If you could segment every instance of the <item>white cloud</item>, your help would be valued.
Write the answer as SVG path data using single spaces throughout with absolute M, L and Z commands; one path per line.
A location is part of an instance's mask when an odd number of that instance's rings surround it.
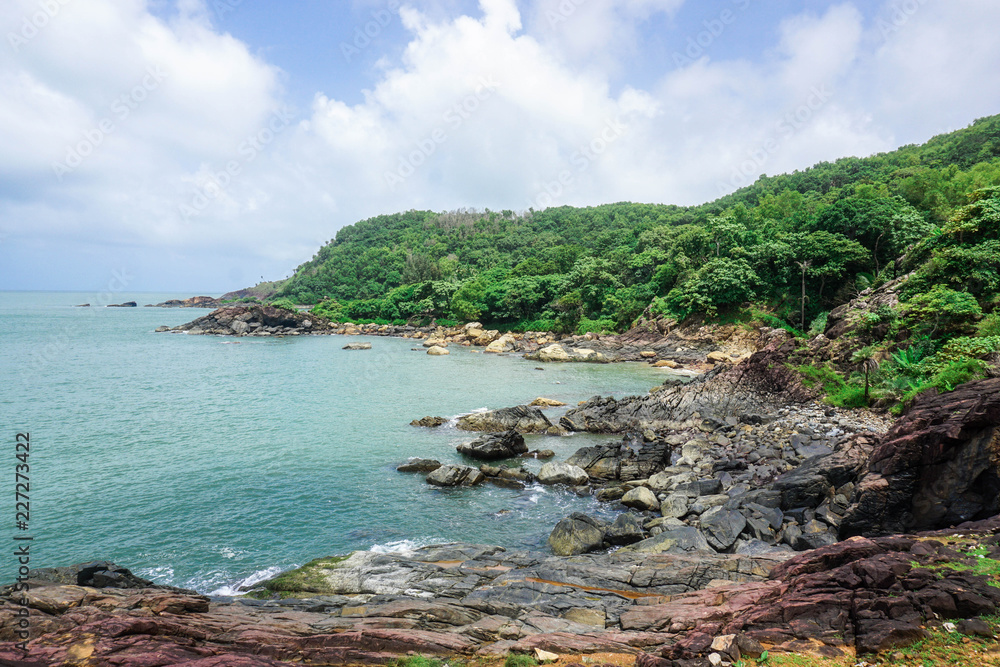
M 661 73 L 656 86 L 612 88 L 611 80 L 630 80 L 617 69 L 652 15 L 676 19 L 683 0 L 522 2 L 523 16 L 514 0 L 483 0 L 476 18 L 444 12 L 447 2 L 404 5 L 400 23 L 410 35 L 400 58 L 386 58 L 360 103 L 347 103 L 335 90 L 319 90 L 310 106 L 270 128 L 274 112 L 284 108 L 281 73 L 240 42 L 214 28 L 202 2 L 187 0 L 172 20 L 156 19 L 141 0 L 69 0 L 38 34 L 14 48 L 0 48 L 0 201 L 1 265 L 16 266 L 10 249 L 44 247 L 47 239 L 105 249 L 105 258 L 120 252 L 169 285 L 172 270 L 198 271 L 217 286 L 283 276 L 341 227 L 371 215 L 415 208 L 445 209 L 466 206 L 520 209 L 552 203 L 585 205 L 625 200 L 697 204 L 755 179 L 850 154 L 870 154 L 998 111 L 1000 46 L 989 31 L 1000 20 L 1000 5 L 974 0 L 924 4 L 891 31 L 863 17 L 851 1 L 785 18 L 766 57 L 748 52 L 738 60 L 703 59 Z M 78 168 L 58 179 L 52 170 L 108 119 L 114 125 Z M 17 34 L 38 0 L 11 0 L 0 9 L 0 35 Z M 575 6 L 564 21 L 548 22 L 546 12 Z M 686 34 L 667 49 L 684 50 Z M 891 16 L 891 1 L 879 15 Z

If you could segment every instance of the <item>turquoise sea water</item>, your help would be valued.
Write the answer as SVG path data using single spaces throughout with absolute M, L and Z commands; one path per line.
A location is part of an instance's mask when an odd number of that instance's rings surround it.
M 541 547 L 555 522 L 572 511 L 603 512 L 593 500 L 538 486 L 522 491 L 485 487 L 456 490 L 433 489 L 420 476 L 397 473 L 394 467 L 413 455 L 458 463 L 455 444 L 475 437 L 452 428 L 422 429 L 409 426 L 410 420 L 428 415 L 453 416 L 479 409 L 512 406 L 546 395 L 572 405 L 595 394 L 638 394 L 663 381 L 662 371 L 640 364 L 543 366 L 515 356 L 486 356 L 453 346 L 450 357 L 430 357 L 406 339 L 341 337 L 231 338 L 152 333 L 158 325 L 177 325 L 209 312 L 201 309 L 75 308 L 74 304 L 97 299 L 85 293 L 0 293 L 0 436 L 8 442 L 0 478 L 9 480 L 7 534 L 14 534 L 14 439 L 16 432 L 30 431 L 32 567 L 55 566 L 96 559 L 112 560 L 160 582 L 224 594 L 239 585 L 319 557 L 363 549 L 459 540 L 515 547 Z M 577 434 L 569 437 L 529 436 L 529 447 L 555 449 L 559 458 L 604 438 Z M 157 303 L 179 294 L 116 294 L 115 302 Z M 373 342 L 371 351 L 341 350 L 352 339 Z M 0 560 L 2 582 L 13 580 L 16 563 Z M 548 411 L 554 422 L 561 411 Z

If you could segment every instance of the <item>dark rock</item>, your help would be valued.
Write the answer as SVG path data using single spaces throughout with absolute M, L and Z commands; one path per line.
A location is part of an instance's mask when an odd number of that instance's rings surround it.
M 635 514 L 629 513 L 624 513 L 619 515 L 608 529 L 605 535 L 605 539 L 610 543 L 614 545 L 626 545 L 635 543 L 641 541 L 645 536 L 642 518 Z
M 957 623 L 957 629 L 959 633 L 970 636 L 978 636 L 992 639 L 994 636 L 990 625 L 981 619 L 977 618 L 967 619 L 962 620 Z
M 349 350 L 353 351 L 368 350 L 372 349 L 372 343 L 350 343 L 342 347 L 343 350 Z
M 685 526 L 664 531 L 652 537 L 622 548 L 620 553 L 646 553 L 651 554 L 666 553 L 675 554 L 695 552 L 713 552 L 711 547 L 703 534 L 693 527 Z
M 133 301 L 130 301 L 119 304 L 110 304 L 106 307 L 125 308 L 133 308 L 137 307 L 137 302 Z
M 431 459 L 412 458 L 406 463 L 402 464 L 395 469 L 400 472 L 411 472 L 430 473 L 440 468 L 442 464 L 439 461 Z
M 410 424 L 411 426 L 432 428 L 444 425 L 448 420 L 443 417 L 427 416 L 423 418 L 411 421 Z
M 700 518 L 700 528 L 710 545 L 718 551 L 725 551 L 732 546 L 746 525 L 746 520 L 740 512 L 728 510 L 720 506 L 707 510 Z
M 443 465 L 433 471 L 427 476 L 426 481 L 431 485 L 444 487 L 465 486 L 472 486 L 481 483 L 485 480 L 485 476 L 477 469 L 469 466 L 459 465 Z
M 579 513 L 575 513 L 557 523 L 548 539 L 548 544 L 555 555 L 562 556 L 567 556 L 586 553 L 598 550 L 602 548 L 607 525 L 601 520 Z
M 995 515 L 1000 509 L 1000 480 L 994 460 L 1000 429 L 1000 379 L 990 379 L 959 386 L 955 391 L 946 394 L 923 396 L 892 428 L 872 454 L 840 527 L 840 535 L 899 533 L 937 528 Z
M 458 421 L 458 428 L 469 431 L 490 432 L 500 432 L 515 430 L 521 433 L 543 433 L 553 426 L 545 415 L 538 408 L 526 406 L 516 406 L 480 413 L 474 413 L 460 417 Z
M 479 460 L 497 460 L 515 457 L 528 452 L 523 436 L 514 430 L 509 430 L 503 433 L 486 435 L 469 442 L 460 444 L 457 448 L 458 452 Z

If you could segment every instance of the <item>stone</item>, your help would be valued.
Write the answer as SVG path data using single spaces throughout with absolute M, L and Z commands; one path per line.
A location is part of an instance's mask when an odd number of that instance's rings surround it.
M 602 521 L 580 513 L 575 513 L 556 524 L 547 541 L 553 553 L 558 556 L 568 556 L 586 553 L 601 549 L 603 545 L 606 525 Z
M 406 463 L 402 464 L 395 469 L 400 472 L 417 472 L 430 473 L 440 468 L 442 464 L 438 460 L 418 458 L 412 458 Z
M 443 347 L 438 346 L 434 346 L 427 349 L 427 354 L 433 356 L 443 356 L 450 355 L 450 351 Z
M 700 518 L 700 528 L 709 544 L 719 551 L 725 551 L 733 545 L 746 525 L 746 520 L 741 513 L 719 506 L 708 510 Z
M 731 359 L 729 355 L 720 351 L 715 351 L 709 353 L 706 358 L 708 362 L 712 364 L 725 363 L 731 363 Z
M 652 350 L 644 350 L 640 352 L 640 357 L 646 359 L 657 358 L 657 353 Z
M 570 357 L 562 346 L 558 344 L 553 344 L 541 349 L 537 353 L 537 360 L 544 362 L 566 362 L 570 361 Z
M 696 528 L 687 526 L 678 528 L 671 528 L 652 537 L 634 544 L 623 547 L 618 552 L 623 553 L 637 553 L 654 554 L 663 553 L 678 554 L 694 552 L 712 552 L 712 548 L 704 537 Z
M 557 400 L 541 397 L 535 399 L 527 405 L 537 407 L 556 407 L 565 406 L 566 403 Z
M 544 433 L 553 425 L 537 407 L 521 406 L 513 407 L 465 415 L 459 418 L 457 424 L 459 429 L 470 431 L 489 432 L 502 432 L 514 429 L 521 433 Z
M 688 498 L 686 494 L 678 494 L 674 493 L 667 496 L 662 502 L 660 506 L 661 515 L 666 518 L 681 518 L 688 513 Z
M 632 513 L 624 513 L 619 515 L 607 530 L 604 538 L 610 543 L 614 545 L 624 545 L 636 543 L 644 539 L 645 535 L 642 518 Z
M 558 654 L 552 653 L 539 648 L 535 648 L 534 655 L 536 660 L 543 663 L 548 662 L 552 662 L 557 661 L 560 657 Z
M 436 486 L 444 487 L 465 486 L 473 486 L 481 483 L 485 480 L 485 476 L 476 468 L 469 466 L 448 464 L 450 465 L 443 465 L 430 473 L 426 479 L 427 483 Z
M 663 368 L 676 369 L 681 367 L 681 365 L 675 361 L 666 359 L 664 360 L 660 360 L 652 364 L 653 367 L 659 368 Z
M 372 349 L 372 343 L 351 343 L 346 345 L 341 349 L 348 350 L 368 350 Z
M 512 429 L 498 434 L 488 434 L 469 442 L 458 445 L 456 449 L 460 453 L 478 460 L 497 460 L 515 457 L 528 452 L 523 436 L 516 431 Z
M 654 493 L 647 488 L 641 486 L 633 489 L 624 494 L 621 501 L 626 506 L 645 511 L 656 509 L 660 504 Z
M 443 417 L 436 417 L 428 416 L 420 419 L 411 421 L 409 425 L 420 427 L 438 427 L 444 425 L 448 420 Z
M 904 416 L 897 421 L 871 454 L 839 529 L 840 537 L 883 533 L 900 533 L 940 528 L 1000 513 L 1000 477 L 995 460 L 996 443 L 1000 435 L 1000 377 L 960 385 L 952 392 L 921 396 Z
M 555 461 L 551 461 L 544 464 L 538 472 L 538 482 L 545 485 L 562 484 L 572 486 L 580 486 L 588 484 L 590 479 L 587 473 L 580 467 L 567 463 Z
M 741 654 L 736 634 L 719 635 L 713 639 L 710 649 L 724 656 L 730 660 L 735 661 L 741 659 Z

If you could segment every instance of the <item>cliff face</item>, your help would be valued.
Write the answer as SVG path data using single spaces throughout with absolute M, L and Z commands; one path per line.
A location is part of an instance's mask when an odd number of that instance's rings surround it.
M 960 385 L 954 392 L 922 397 L 907 414 L 897 422 L 873 452 L 841 528 L 841 536 L 898 532 L 936 528 L 995 515 L 1000 509 L 1000 478 L 997 471 L 998 452 L 1000 448 L 1000 378 Z

